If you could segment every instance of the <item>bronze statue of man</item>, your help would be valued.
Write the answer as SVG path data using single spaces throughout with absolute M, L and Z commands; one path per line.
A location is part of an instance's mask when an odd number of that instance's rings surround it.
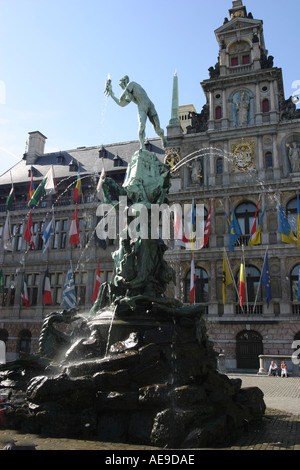
M 162 141 L 163 147 L 166 147 L 167 143 L 165 138 L 163 129 L 161 129 L 158 115 L 154 105 L 143 88 L 135 82 L 129 80 L 127 75 L 120 79 L 119 84 L 124 91 L 121 95 L 119 99 L 115 96 L 112 90 L 111 80 L 109 78 L 106 82 L 105 93 L 113 99 L 119 106 L 123 107 L 127 106 L 130 102 L 134 102 L 138 106 L 139 135 L 140 147 L 143 151 L 145 148 L 145 130 L 147 117 L 148 117 L 153 126 L 155 131 Z

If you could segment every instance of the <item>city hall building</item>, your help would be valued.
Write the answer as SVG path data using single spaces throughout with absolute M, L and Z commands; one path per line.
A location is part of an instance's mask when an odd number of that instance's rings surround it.
M 195 267 L 195 302 L 203 304 L 209 337 L 217 352 L 225 354 L 227 369 L 259 369 L 258 355 L 292 355 L 292 342 L 300 338 L 300 304 L 298 298 L 300 253 L 297 242 L 297 200 L 300 178 L 300 110 L 296 109 L 295 98 L 284 96 L 282 69 L 274 66 L 273 57 L 268 54 L 263 31 L 263 21 L 255 19 L 241 0 L 235 0 L 223 24 L 215 31 L 220 52 L 201 85 L 206 101 L 202 110 L 196 110 L 192 104 L 177 106 L 178 77 L 174 77 L 172 111 L 167 129 L 168 147 L 163 150 L 160 139 L 149 139 L 145 145 L 172 169 L 171 187 L 168 198 L 170 203 L 203 205 L 208 241 L 202 248 L 192 249 L 170 239 L 165 257 L 176 273 L 176 282 L 170 285 L 167 294 L 190 304 L 191 266 L 192 253 Z M 96 228 L 99 221 L 97 186 L 102 169 L 119 184 L 123 182 L 127 167 L 134 152 L 140 148 L 138 141 L 79 148 L 52 153 L 46 153 L 46 137 L 39 131 L 29 132 L 28 147 L 21 161 L 0 177 L 0 234 L 2 240 L 0 250 L 1 278 L 0 339 L 6 342 L 7 361 L 17 358 L 21 352 L 29 353 L 38 351 L 38 339 L 43 320 L 49 312 L 63 309 L 63 288 L 68 269 L 72 269 L 78 307 L 83 313 L 90 310 L 99 265 L 101 282 L 109 281 L 113 273 L 112 252 L 118 247 L 118 240 L 98 238 Z M 42 183 L 51 168 L 55 191 L 45 191 L 36 205 L 28 207 L 29 191 Z M 70 243 L 76 217 L 81 240 Z M 45 230 L 53 220 L 53 232 L 45 249 Z M 45 293 L 45 285 L 50 286 L 51 304 Z M 29 217 L 32 221 L 31 235 L 28 239 Z M 239 290 L 244 283 L 243 299 Z M 226 282 L 225 270 L 231 275 Z M 76 186 L 78 199 L 73 199 Z

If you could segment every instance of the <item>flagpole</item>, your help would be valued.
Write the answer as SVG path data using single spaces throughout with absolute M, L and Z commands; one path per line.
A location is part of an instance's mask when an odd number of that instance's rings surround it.
M 239 291 L 236 284 L 235 279 L 233 275 L 230 263 L 228 257 L 225 247 L 224 248 L 225 255 L 226 257 L 227 265 L 229 269 L 230 275 L 232 279 L 236 292 L 238 299 L 239 297 Z M 244 310 L 243 306 L 240 306 L 242 310 L 242 311 L 244 315 Z

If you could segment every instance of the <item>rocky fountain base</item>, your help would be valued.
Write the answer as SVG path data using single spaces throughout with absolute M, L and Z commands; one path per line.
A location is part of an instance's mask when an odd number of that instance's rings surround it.
M 158 313 L 143 313 L 139 315 L 113 315 L 112 311 L 106 310 L 91 320 L 81 323 L 80 332 L 85 331 L 85 335 L 73 338 L 73 344 L 69 344 L 60 363 L 35 356 L 2 367 L 0 374 L 1 392 L 7 394 L 5 415 L 6 427 L 49 436 L 92 439 L 103 441 L 130 443 L 172 448 L 199 448 L 215 446 L 233 442 L 242 428 L 249 423 L 262 418 L 265 408 L 262 392 L 257 388 L 241 388 L 241 379 L 234 380 L 217 372 L 216 354 L 207 336 L 205 323 L 198 307 L 198 312 L 163 316 Z M 110 338 L 110 345 L 107 357 L 105 357 L 108 334 Z

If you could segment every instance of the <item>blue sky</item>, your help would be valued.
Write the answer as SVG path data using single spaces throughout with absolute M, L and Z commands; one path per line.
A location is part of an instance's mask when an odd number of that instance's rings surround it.
M 125 141 L 136 140 L 138 130 L 136 105 L 132 104 L 125 108 L 120 108 L 103 94 L 106 77 L 110 73 L 115 94 L 120 95 L 119 78 L 126 74 L 144 87 L 155 105 L 163 128 L 167 126 L 170 118 L 173 75 L 177 70 L 179 83 L 179 104 L 193 104 L 199 113 L 206 101 L 199 82 L 208 78 L 208 68 L 216 63 L 219 49 L 213 31 L 220 26 L 232 5 L 232 0 L 190 0 L 186 2 L 179 0 L 132 0 L 128 2 L 111 0 L 0 0 L 0 175 L 22 158 L 29 132 L 38 130 L 47 136 L 46 152 Z M 274 66 L 282 67 L 286 99 L 294 93 L 293 82 L 300 81 L 299 51 L 300 0 L 244 0 L 247 10 L 253 14 L 254 18 L 263 20 L 266 48 L 275 59 Z M 150 124 L 146 127 L 148 137 L 156 136 Z

